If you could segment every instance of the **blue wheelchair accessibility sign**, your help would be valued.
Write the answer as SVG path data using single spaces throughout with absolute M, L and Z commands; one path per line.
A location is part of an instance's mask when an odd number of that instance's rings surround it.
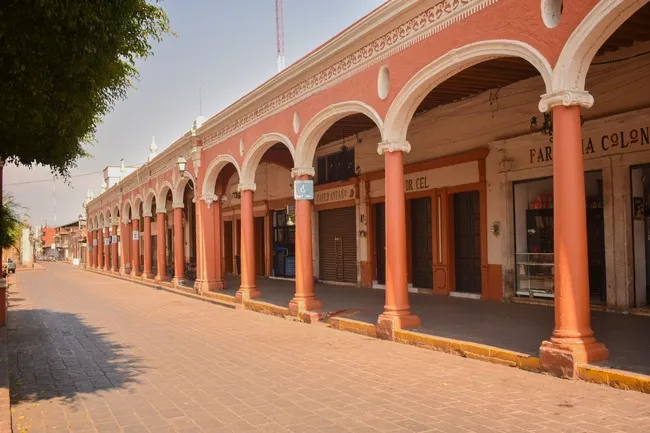
M 314 200 L 314 195 L 313 180 L 295 180 L 294 183 L 294 200 Z

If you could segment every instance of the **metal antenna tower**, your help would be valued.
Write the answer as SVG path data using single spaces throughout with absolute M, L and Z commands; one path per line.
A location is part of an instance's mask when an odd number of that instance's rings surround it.
M 276 24 L 277 46 L 277 60 L 278 72 L 281 72 L 285 67 L 284 39 L 283 28 L 283 0 L 276 0 Z

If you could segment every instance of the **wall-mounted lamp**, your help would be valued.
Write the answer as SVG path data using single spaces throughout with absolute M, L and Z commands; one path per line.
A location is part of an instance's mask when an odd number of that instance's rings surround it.
M 223 194 L 220 198 L 221 203 L 225 205 L 227 201 L 228 200 L 227 195 Z
M 496 221 L 492 223 L 492 225 L 491 230 L 494 236 L 497 237 L 500 235 L 500 222 L 498 221 Z
M 367 236 L 367 232 L 364 230 L 360 230 L 359 232 L 359 236 L 365 238 Z
M 233 199 L 240 199 L 241 197 L 241 192 L 239 191 L 233 191 L 232 194 Z
M 184 157 L 182 156 L 178 156 L 176 165 L 177 164 L 181 177 L 183 177 L 186 169 L 186 161 Z

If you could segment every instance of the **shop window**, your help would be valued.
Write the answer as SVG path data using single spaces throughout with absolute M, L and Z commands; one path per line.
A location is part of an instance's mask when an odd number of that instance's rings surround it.
M 354 149 L 343 146 L 339 152 L 320 157 L 317 160 L 317 184 L 325 184 L 334 182 L 347 180 L 355 176 L 355 154 Z
M 632 200 L 631 204 L 634 263 L 634 268 L 635 306 L 639 308 L 648 308 L 648 302 L 650 299 L 650 165 L 646 165 L 639 167 L 635 167 L 631 169 L 631 186 Z
M 553 178 L 545 178 L 515 183 L 514 188 L 515 243 L 515 259 L 517 280 L 516 295 L 528 297 L 554 298 L 554 245 Z M 585 173 L 586 206 L 590 295 L 592 303 L 606 303 L 604 224 L 602 185 L 602 173 L 598 171 Z
M 291 208 L 287 210 L 279 210 L 273 211 L 273 234 L 274 238 L 273 251 L 273 276 L 291 278 L 295 277 L 295 228 L 293 212 Z

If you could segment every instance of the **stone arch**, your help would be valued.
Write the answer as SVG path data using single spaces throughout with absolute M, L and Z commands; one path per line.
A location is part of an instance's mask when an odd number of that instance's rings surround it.
M 208 201 L 214 201 L 215 191 L 215 187 L 217 180 L 219 174 L 224 167 L 229 164 L 233 164 L 241 180 L 241 171 L 239 166 L 234 157 L 228 154 L 224 154 L 218 156 L 211 162 L 206 171 L 206 174 L 201 189 L 201 199 Z
M 108 208 L 106 208 L 104 212 L 105 216 L 104 221 L 104 227 L 108 227 L 111 225 L 112 221 L 112 213 L 110 207 Z
M 174 205 L 178 207 L 183 207 L 183 196 L 186 185 L 191 181 L 194 186 L 196 185 L 196 180 L 194 176 L 187 170 L 182 177 L 179 177 L 174 186 L 172 192 Z
M 613 0 L 611 1 L 599 1 L 576 28 L 570 36 L 563 48 L 553 71 L 552 86 L 552 91 L 555 92 L 564 90 L 585 91 L 585 80 L 592 61 L 597 52 L 603 44 L 623 23 L 648 2 L 648 0 Z
M 551 90 L 552 76 L 552 69 L 548 61 L 541 53 L 531 46 L 523 42 L 512 40 L 488 40 L 474 43 L 449 51 L 421 69 L 404 85 L 390 106 L 386 116 L 384 140 L 405 141 L 409 124 L 420 102 L 441 83 L 464 70 L 479 63 L 501 57 L 518 57 L 527 61 L 539 71 L 543 79 L 547 92 Z
M 100 212 L 99 216 L 98 217 L 98 224 L 97 229 L 99 230 L 103 230 L 105 227 L 104 220 L 105 222 L 104 216 L 104 212 Z
M 118 203 L 117 203 L 112 206 L 112 212 L 111 210 L 112 217 L 111 224 L 113 225 L 117 225 L 121 222 L 119 220 L 122 214 Z
M 132 199 L 127 199 L 123 205 L 121 215 L 123 220 L 126 220 L 126 218 L 129 218 L 129 214 L 133 215 L 133 206 L 131 200 Z
M 133 202 L 131 206 L 131 218 L 134 219 L 138 219 L 141 217 L 140 213 L 140 209 L 142 206 L 144 202 L 142 195 L 138 194 L 133 200 Z
M 157 198 L 155 192 L 152 188 L 149 188 L 145 196 L 143 212 L 144 216 L 152 216 L 148 214 L 151 212 L 151 211 L 154 199 L 157 201 Z
M 161 185 L 157 195 L 156 196 L 156 204 L 159 209 L 162 209 L 162 206 L 165 204 L 168 191 L 173 193 L 173 188 L 172 184 L 168 181 L 164 180 Z
M 312 167 L 317 146 L 320 139 L 327 130 L 337 121 L 347 116 L 354 114 L 364 114 L 376 124 L 380 131 L 382 139 L 384 139 L 384 123 L 381 117 L 374 108 L 364 102 L 358 101 L 346 101 L 329 106 L 318 113 L 306 124 L 298 139 L 295 163 L 295 167 Z
M 296 158 L 296 153 L 295 148 L 288 137 L 280 133 L 268 133 L 262 135 L 252 146 L 247 153 L 242 165 L 242 170 L 240 180 L 240 184 L 254 184 L 255 174 L 257 168 L 265 152 L 277 143 L 282 143 L 289 151 L 295 166 Z

